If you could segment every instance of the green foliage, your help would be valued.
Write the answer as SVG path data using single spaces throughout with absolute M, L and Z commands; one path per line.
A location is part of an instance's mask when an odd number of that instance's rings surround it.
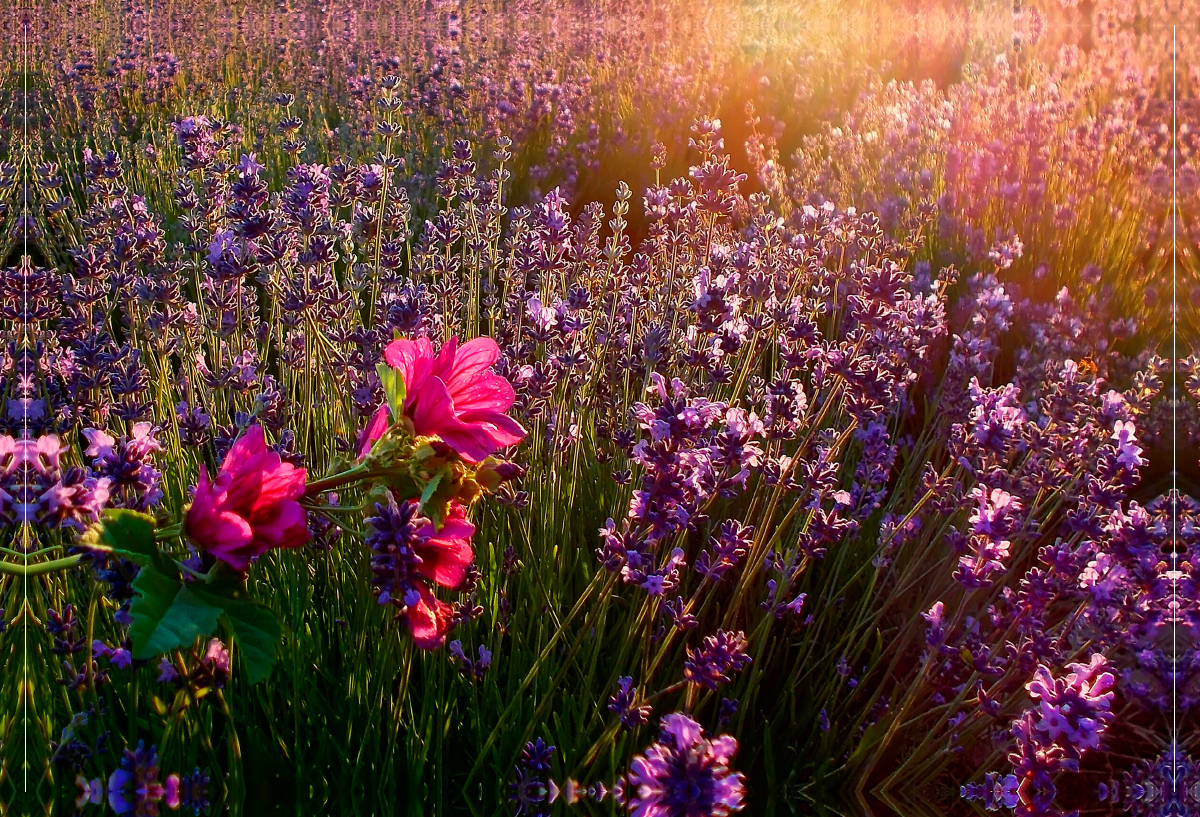
M 194 645 L 198 639 L 215 635 L 222 623 L 233 634 L 249 683 L 254 684 L 268 677 L 275 660 L 276 646 L 281 634 L 279 622 L 271 610 L 251 599 L 246 590 L 244 577 L 219 561 L 206 576 L 185 583 L 180 567 L 156 545 L 154 519 L 131 510 L 107 510 L 87 538 L 111 548 L 112 552 L 141 565 L 132 586 L 135 594 L 130 606 L 132 654 L 135 659 L 146 660 Z
M 267 607 L 251 602 L 217 598 L 211 601 L 214 609 L 221 609 L 222 619 L 235 635 L 235 642 L 240 649 L 240 659 L 249 684 L 256 684 L 268 677 L 276 659 L 276 649 L 281 633 L 280 625 L 274 613 Z
M 393 422 L 404 416 L 404 405 L 406 397 L 406 387 L 402 373 L 393 368 L 385 363 L 380 363 L 375 367 L 383 388 Z
M 126 509 L 108 509 L 103 512 L 101 521 L 91 528 L 81 540 L 81 545 L 96 542 L 109 548 L 117 555 L 143 566 L 153 564 L 159 552 L 155 540 L 155 520 L 149 515 Z
M 129 631 L 133 642 L 133 658 L 147 660 L 174 650 L 189 647 L 200 637 L 213 635 L 222 610 L 178 581 L 165 576 L 152 566 L 144 566 L 132 585 L 136 594 L 130 609 L 132 620 Z

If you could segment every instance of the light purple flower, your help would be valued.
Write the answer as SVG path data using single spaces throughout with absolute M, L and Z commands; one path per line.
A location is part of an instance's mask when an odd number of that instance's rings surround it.
M 722 735 L 711 741 L 705 738 L 699 724 L 684 714 L 674 713 L 662 718 L 660 739 L 632 761 L 629 774 L 619 782 L 615 794 L 617 800 L 635 817 L 724 817 L 743 808 L 745 792 L 742 774 L 731 770 L 730 764 L 737 749 L 737 741 L 731 735 Z

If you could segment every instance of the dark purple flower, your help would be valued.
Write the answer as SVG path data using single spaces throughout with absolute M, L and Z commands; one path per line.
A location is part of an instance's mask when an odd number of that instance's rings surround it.
M 107 788 L 109 805 L 119 815 L 133 814 L 137 817 L 156 817 L 159 813 L 159 804 L 165 793 L 163 785 L 158 782 L 157 752 L 155 748 L 145 749 L 143 742 L 139 741 L 136 750 L 125 750 L 119 769 L 113 772 L 109 779 Z
M 1098 748 L 1101 734 L 1114 717 L 1111 708 L 1115 678 L 1111 672 L 1104 671 L 1108 663 L 1102 654 L 1095 653 L 1088 664 L 1075 663 L 1067 665 L 1071 672 L 1064 678 L 1054 678 L 1045 666 L 1039 666 L 1033 679 L 1025 687 L 1037 702 L 1032 728 L 1045 735 L 1045 742 L 1060 744 L 1068 756 L 1076 758 L 1085 750 Z
M 548 817 L 550 810 L 548 781 L 549 783 L 550 763 L 555 747 L 546 744 L 539 738 L 525 745 L 514 771 L 513 779 L 510 783 L 510 800 L 514 805 L 514 817 Z
M 607 706 L 608 710 L 618 715 L 623 726 L 629 729 L 637 728 L 648 723 L 652 707 L 646 704 L 640 705 L 636 703 L 639 696 L 638 690 L 633 684 L 633 679 L 629 676 L 621 676 L 618 681 L 619 691 L 609 699 Z
M 207 810 L 209 806 L 208 792 L 209 778 L 208 774 L 197 767 L 192 772 L 181 777 L 179 787 L 179 795 L 180 807 L 184 809 L 191 808 L 195 815 Z
M 715 635 L 708 636 L 704 640 L 702 648 L 698 650 L 688 649 L 684 667 L 685 678 L 692 683 L 704 686 L 711 690 L 716 690 L 719 685 L 729 681 L 729 673 L 739 671 L 751 662 L 751 657 L 745 654 L 749 645 L 743 632 L 733 633 L 719 630 Z
M 725 817 L 744 808 L 745 789 L 742 775 L 729 767 L 737 748 L 737 742 L 731 735 L 722 735 L 711 741 L 705 738 L 700 725 L 686 715 L 674 713 L 662 718 L 659 740 L 633 759 L 628 774 L 619 781 L 614 794 L 618 802 L 636 817 Z

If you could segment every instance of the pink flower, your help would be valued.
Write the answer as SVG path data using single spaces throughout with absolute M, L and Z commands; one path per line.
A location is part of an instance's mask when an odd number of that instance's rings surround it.
M 387 364 L 402 374 L 406 389 L 404 412 L 418 436 L 437 435 L 468 461 L 477 462 L 501 448 L 516 444 L 525 436 L 525 430 L 505 413 L 513 405 L 515 394 L 511 385 L 505 378 L 489 370 L 499 357 L 499 348 L 492 339 L 480 336 L 460 346 L 453 336 L 436 355 L 428 338 L 395 340 L 386 347 L 384 355 Z M 359 449 L 361 457 L 388 427 L 389 410 L 385 404 L 376 412 L 364 434 Z
M 438 585 L 452 589 L 458 588 L 462 583 L 468 566 L 473 558 L 473 552 L 470 541 L 475 532 L 475 526 L 467 520 L 465 508 L 459 502 L 451 502 L 440 532 L 431 522 L 420 531 L 420 535 L 428 539 L 424 542 L 416 542 L 412 548 L 421 560 L 415 571 Z
M 178 808 L 181 802 L 180 793 L 180 789 L 181 777 L 176 773 L 172 773 L 167 776 L 165 783 L 164 802 L 168 808 L 173 810 Z
M 440 532 L 430 523 L 419 532 L 425 539 L 414 543 L 413 550 L 420 561 L 415 565 L 415 572 L 432 583 L 452 589 L 458 588 L 464 580 L 467 568 L 474 557 L 470 542 L 476 528 L 466 518 L 465 509 L 455 501 L 450 507 Z M 453 607 L 437 598 L 423 582 L 415 581 L 405 595 L 406 615 L 414 644 L 424 649 L 434 649 L 441 646 L 453 624 Z
M 244 571 L 251 560 L 272 548 L 293 548 L 304 544 L 309 538 L 306 514 L 297 501 L 305 491 L 306 472 L 280 460 L 279 455 L 267 448 L 262 427 L 256 425 L 249 428 L 230 449 L 215 480 L 210 482 L 203 466 L 192 504 L 185 517 L 185 529 L 189 537 L 200 546 L 235 569 Z
M 436 598 L 427 586 L 418 583 L 405 595 L 406 615 L 414 644 L 422 649 L 431 650 L 441 646 L 453 623 L 453 607 Z

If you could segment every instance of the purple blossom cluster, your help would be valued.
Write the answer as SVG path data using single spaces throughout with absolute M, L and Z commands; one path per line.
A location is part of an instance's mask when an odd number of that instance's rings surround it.
M 617 801 L 638 817 L 676 817 L 683 815 L 700 814 L 725 817 L 744 808 L 745 789 L 742 774 L 732 771 L 730 765 L 738 743 L 732 736 L 723 735 L 711 740 L 706 737 L 699 724 L 685 715 L 674 712 L 661 720 L 659 739 L 633 760 L 628 775 L 620 780 L 614 794 Z

